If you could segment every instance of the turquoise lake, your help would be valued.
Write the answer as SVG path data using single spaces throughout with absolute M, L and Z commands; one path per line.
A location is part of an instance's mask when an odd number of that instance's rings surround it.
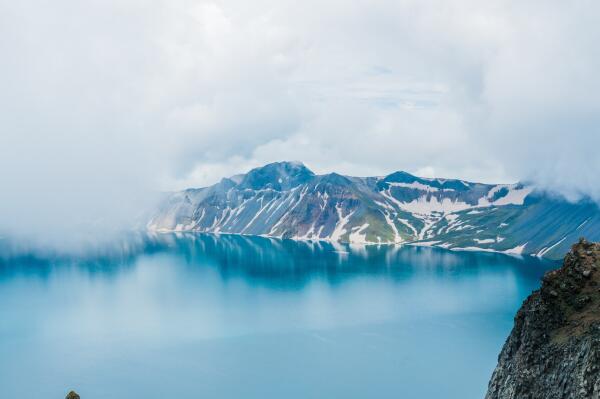
M 376 246 L 360 247 L 223 235 L 158 235 L 122 255 L 93 258 L 49 260 L 30 256 L 0 262 L 0 398 L 62 399 L 73 388 L 85 399 L 104 398 L 418 398 L 482 398 L 504 341 L 511 330 L 514 314 L 526 297 L 539 286 L 542 274 L 557 265 L 535 259 L 488 253 L 456 252 L 433 248 Z

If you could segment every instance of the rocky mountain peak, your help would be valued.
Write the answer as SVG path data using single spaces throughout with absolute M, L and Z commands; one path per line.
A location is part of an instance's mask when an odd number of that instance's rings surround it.
M 316 175 L 301 162 L 289 162 L 277 162 L 268 164 L 264 166 L 253 169 L 243 176 L 242 180 L 239 184 L 240 188 L 256 190 L 267 189 L 271 189 L 279 191 L 291 189 L 305 183 L 313 178 Z
M 514 327 L 502 350 L 497 367 L 492 376 L 486 398 L 600 398 L 600 245 L 581 239 L 566 256 L 562 267 L 545 275 L 540 289 L 527 298 L 516 315 Z

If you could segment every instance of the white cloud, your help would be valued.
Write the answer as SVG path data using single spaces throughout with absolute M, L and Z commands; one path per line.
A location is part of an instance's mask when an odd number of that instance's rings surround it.
M 600 143 L 599 88 L 598 21 L 600 7 L 593 2 L 464 1 L 285 1 L 157 1 L 150 3 L 134 0 L 90 1 L 60 0 L 53 3 L 26 0 L 3 3 L 0 19 L 0 176 L 3 187 L 1 224 L 24 232 L 60 226 L 79 226 L 91 218 L 109 225 L 127 225 L 132 209 L 140 209 L 140 199 L 158 189 L 207 184 L 265 162 L 286 159 L 302 160 L 317 172 L 335 171 L 358 175 L 383 174 L 396 170 L 435 171 L 436 175 L 486 181 L 530 179 L 575 198 L 584 193 L 600 200 L 600 159 L 595 153 Z

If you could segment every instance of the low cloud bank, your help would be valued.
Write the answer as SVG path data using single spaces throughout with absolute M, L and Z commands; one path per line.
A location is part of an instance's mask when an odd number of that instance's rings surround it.
M 320 2 L 297 4 L 291 1 L 155 1 L 152 6 L 132 0 L 89 2 L 66 0 L 49 3 L 25 0 L 5 4 L 0 15 L 0 138 L 0 233 L 67 247 L 106 240 L 136 225 L 144 211 L 153 207 L 158 192 L 192 186 L 203 186 L 270 161 L 299 158 L 317 172 L 335 171 L 355 175 L 381 175 L 396 170 L 489 182 L 530 181 L 573 200 L 585 197 L 600 201 L 600 104 L 598 100 L 600 60 L 598 51 L 600 6 L 590 2 L 511 2 L 437 1 Z

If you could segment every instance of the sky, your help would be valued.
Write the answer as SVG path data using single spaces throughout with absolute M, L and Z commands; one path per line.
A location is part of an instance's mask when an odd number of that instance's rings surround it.
M 126 0 L 0 0 L 0 182 L 2 189 L 0 228 L 21 232 L 75 229 L 94 220 L 97 226 L 112 227 L 130 224 L 131 217 L 152 204 L 157 192 L 207 185 L 265 163 L 283 160 L 300 160 L 317 173 L 336 172 L 353 175 L 383 175 L 399 169 L 427 177 L 452 177 L 491 183 L 529 181 L 574 200 L 586 195 L 600 201 L 600 77 L 600 24 L 600 3 L 593 1 L 354 0 L 256 1 Z

